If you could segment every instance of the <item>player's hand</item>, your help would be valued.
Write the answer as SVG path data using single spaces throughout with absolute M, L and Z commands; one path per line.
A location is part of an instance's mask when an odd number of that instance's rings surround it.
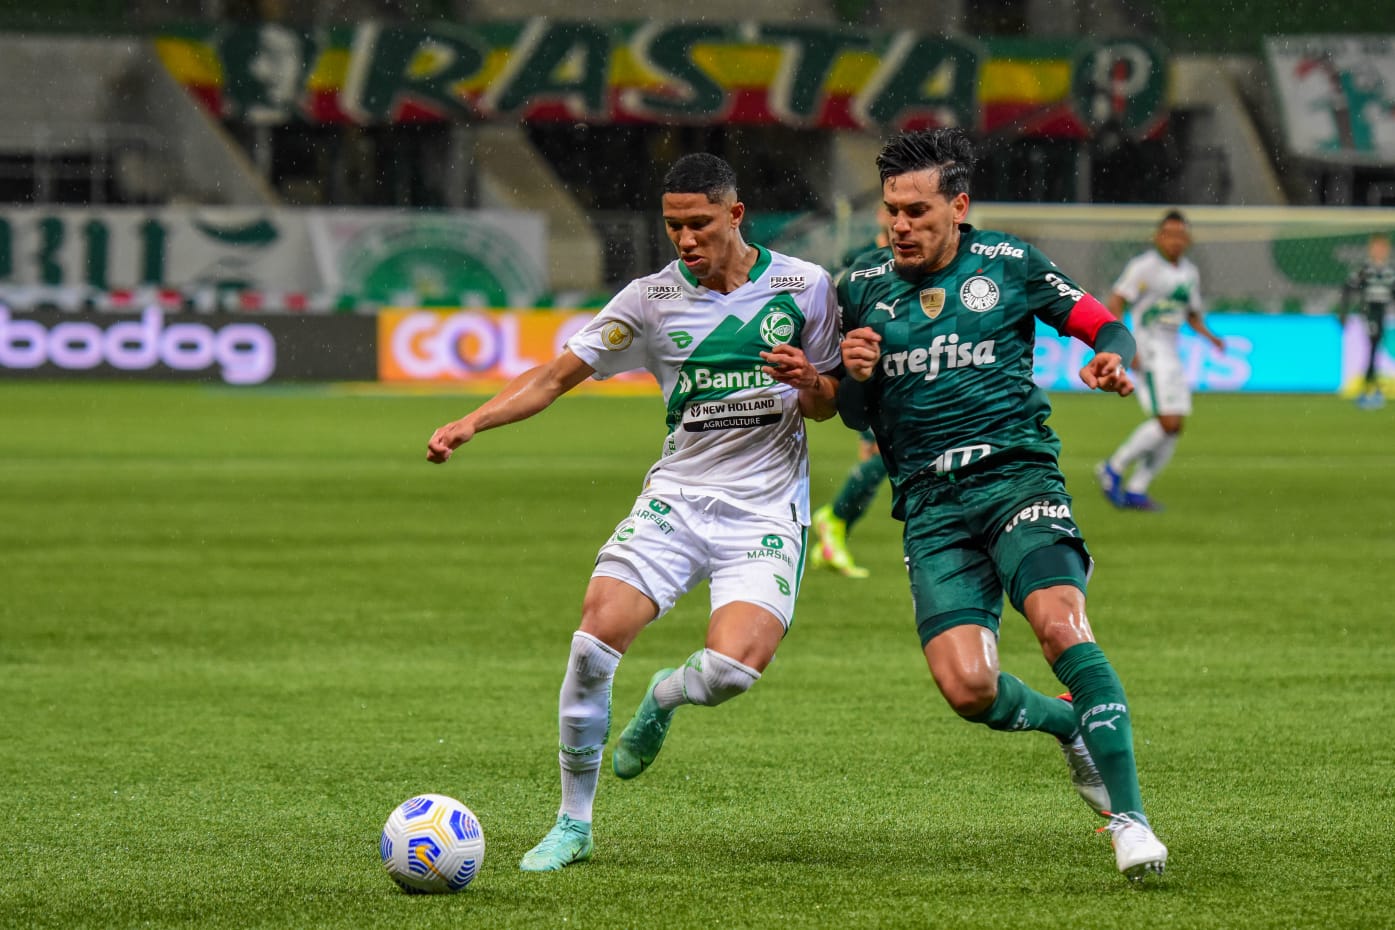
M 819 373 L 808 361 L 802 350 L 787 344 L 780 344 L 760 353 L 761 357 L 767 364 L 761 368 L 764 373 L 781 383 L 786 384 L 801 390 L 809 390 L 817 387 L 819 383 Z
M 1134 390 L 1133 382 L 1122 364 L 1122 359 L 1117 353 L 1097 353 L 1092 360 L 1082 368 L 1079 374 L 1082 381 L 1089 388 L 1116 393 L 1122 396 L 1130 396 Z
M 474 427 L 463 419 L 445 425 L 435 431 L 428 442 L 427 460 L 434 463 L 443 463 L 447 461 L 455 449 L 467 442 L 473 437 Z
M 870 327 L 861 327 L 846 334 L 841 344 L 841 352 L 844 366 L 850 376 L 856 381 L 864 382 L 871 378 L 880 357 L 880 346 L 881 336 Z
M 1211 345 L 1215 348 L 1218 353 L 1224 354 L 1226 349 L 1226 345 L 1222 337 L 1213 335 L 1209 339 Z

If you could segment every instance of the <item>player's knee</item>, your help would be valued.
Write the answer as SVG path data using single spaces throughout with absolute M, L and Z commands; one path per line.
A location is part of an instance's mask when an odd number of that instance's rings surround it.
M 997 676 L 976 676 L 959 677 L 949 682 L 938 682 L 942 695 L 955 713 L 964 718 L 972 718 L 980 716 L 992 706 L 997 696 Z
M 758 671 L 728 656 L 710 649 L 703 649 L 691 658 L 685 670 L 685 691 L 691 703 L 709 706 L 716 706 L 747 691 L 761 677 Z

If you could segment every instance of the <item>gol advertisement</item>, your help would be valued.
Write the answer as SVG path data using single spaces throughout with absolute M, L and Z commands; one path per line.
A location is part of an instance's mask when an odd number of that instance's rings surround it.
M 440 310 L 390 309 L 378 313 L 378 347 L 379 379 L 386 383 L 428 383 L 466 385 L 492 390 L 530 368 L 545 363 L 561 352 L 567 341 L 594 316 L 594 311 L 550 310 Z M 588 380 L 580 388 L 623 393 L 652 393 L 658 389 L 653 377 L 644 371 L 628 372 L 603 381 Z

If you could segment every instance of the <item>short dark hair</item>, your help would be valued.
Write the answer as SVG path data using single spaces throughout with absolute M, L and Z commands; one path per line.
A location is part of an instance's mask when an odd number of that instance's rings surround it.
M 727 193 L 734 197 L 737 192 L 737 177 L 730 164 L 720 157 L 709 153 L 693 153 L 680 158 L 669 168 L 663 179 L 663 193 L 703 193 L 711 203 L 720 202 Z
M 1177 221 L 1189 227 L 1189 222 L 1183 213 L 1177 209 L 1171 209 L 1167 211 L 1159 222 L 1159 228 L 1168 222 Z
M 961 193 L 969 193 L 970 183 L 976 158 L 971 140 L 965 131 L 956 127 L 941 127 L 901 133 L 886 143 L 877 157 L 876 163 L 883 183 L 889 178 L 920 170 L 933 169 L 938 170 L 938 186 L 941 193 L 951 197 Z

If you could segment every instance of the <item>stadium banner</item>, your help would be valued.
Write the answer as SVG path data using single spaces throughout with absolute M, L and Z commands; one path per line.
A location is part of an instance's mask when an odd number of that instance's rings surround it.
M 1395 35 L 1287 35 L 1267 37 L 1264 44 L 1288 148 L 1295 155 L 1316 160 L 1352 164 L 1388 164 L 1395 161 Z
M 0 301 L 14 308 L 137 309 L 154 303 L 168 310 L 277 309 L 322 310 L 430 303 L 458 306 L 530 305 L 546 291 L 545 219 L 535 212 L 500 210 L 419 211 L 380 209 L 203 208 L 173 207 L 152 208 L 17 207 L 0 209 Z
M 593 318 L 595 312 L 555 310 L 482 310 L 448 311 L 388 309 L 377 314 L 378 376 L 385 383 L 426 383 L 468 385 L 481 390 L 496 388 L 519 374 L 554 358 L 565 346 L 567 340 Z M 603 381 L 589 380 L 581 387 L 611 393 L 657 393 L 657 384 L 647 372 L 626 372 Z
M 374 124 L 451 119 L 604 123 L 781 124 L 803 128 L 878 130 L 958 125 L 990 133 L 1085 138 L 1102 128 L 1136 137 L 1153 136 L 1166 122 L 1167 59 L 1164 50 L 1141 38 L 978 39 L 912 31 L 866 31 L 843 26 L 662 20 L 604 23 L 541 18 L 513 21 L 389 25 L 378 23 L 305 32 L 270 22 L 197 26 L 155 40 L 156 51 L 169 72 L 219 118 L 264 125 L 298 121 Z
M 183 380 L 213 381 L 233 385 L 255 385 L 281 381 L 318 381 L 373 380 L 377 374 L 374 320 L 366 316 L 268 315 L 259 317 L 170 313 L 153 306 L 134 314 L 48 311 L 17 313 L 0 306 L 0 380 L 22 378 Z
M 1180 334 L 1180 353 L 1191 389 L 1200 392 L 1333 393 L 1342 387 L 1344 373 L 1352 364 L 1353 346 L 1336 317 L 1213 313 L 1206 316 L 1207 325 L 1226 342 L 1223 354 L 1185 327 Z M 1080 341 L 1058 335 L 1052 328 L 1038 322 L 1034 360 L 1034 379 L 1045 389 L 1057 391 L 1086 391 L 1078 372 L 1094 353 Z
M 593 311 L 527 310 L 450 311 L 390 309 L 378 314 L 378 374 L 383 383 L 453 384 L 479 391 L 493 390 L 511 378 L 558 355 L 569 338 L 593 317 Z M 1182 334 L 1182 358 L 1194 390 L 1219 392 L 1336 393 L 1343 383 L 1343 373 L 1359 363 L 1364 373 L 1364 339 L 1358 344 L 1350 332 L 1345 336 L 1335 316 L 1208 314 L 1208 324 L 1227 341 L 1227 351 L 1221 355 L 1185 328 Z M 1086 345 L 1038 324 L 1033 377 L 1047 390 L 1086 390 L 1077 374 L 1093 353 Z M 655 392 L 658 388 L 650 375 L 633 371 L 602 382 L 586 382 L 588 388 L 627 393 Z

